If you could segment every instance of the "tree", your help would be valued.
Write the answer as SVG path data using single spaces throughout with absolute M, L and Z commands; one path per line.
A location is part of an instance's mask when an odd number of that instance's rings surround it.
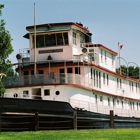
M 138 80 L 139 76 L 139 67 L 129 66 L 127 70 L 127 67 L 123 65 L 122 67 L 121 65 L 121 74 L 125 76 L 128 76 L 133 78 L 137 78 Z M 120 71 L 120 68 L 117 68 L 116 70 L 116 74 L 117 72 L 119 75 Z
M 0 19 L 0 73 L 5 73 L 7 75 L 12 68 L 12 66 L 11 62 L 8 58 L 11 53 L 13 52 L 13 48 L 11 43 L 12 39 L 10 34 L 9 31 L 5 29 L 5 26 L 6 22 L 5 24 L 4 19 Z M 2 95 L 5 90 L 4 88 L 3 79 L 4 79 L 3 77 L 1 81 L 0 79 L 0 96 Z M 4 7 L 4 5 L 0 4 L 0 16 L 2 16 L 2 10 Z

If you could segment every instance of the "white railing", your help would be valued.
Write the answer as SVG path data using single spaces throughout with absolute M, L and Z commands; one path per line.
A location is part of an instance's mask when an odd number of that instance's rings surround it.
M 67 99 L 67 100 L 64 98 L 58 98 L 57 96 L 57 100 L 62 101 L 68 101 L 71 105 L 73 108 L 77 108 L 83 110 L 85 110 L 98 113 L 107 114 L 107 116 L 110 112 L 110 110 L 113 110 L 114 111 L 114 115 L 126 117 L 140 117 L 140 111 L 138 110 L 134 110 L 124 109 L 112 107 L 102 105 L 97 103 L 93 103 L 79 100 L 71 99 Z M 53 99 L 56 100 L 56 98 Z

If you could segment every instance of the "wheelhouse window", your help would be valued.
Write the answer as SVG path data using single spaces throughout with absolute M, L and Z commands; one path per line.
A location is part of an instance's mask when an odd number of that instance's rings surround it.
M 77 33 L 73 32 L 73 44 L 77 45 L 76 44 L 76 34 Z
M 51 35 L 48 34 L 46 35 L 45 36 L 45 44 L 43 45 L 48 46 L 56 46 L 56 38 L 55 34 L 49 34 Z
M 36 46 L 37 48 L 46 47 L 55 46 L 64 45 L 68 45 L 68 33 L 66 32 L 62 32 L 64 33 L 55 33 L 51 34 L 39 35 L 36 36 Z M 34 44 L 34 35 L 33 37 L 33 46 Z
M 38 35 L 40 36 L 36 36 L 36 46 L 37 48 L 44 47 L 45 43 L 44 45 L 44 35 Z

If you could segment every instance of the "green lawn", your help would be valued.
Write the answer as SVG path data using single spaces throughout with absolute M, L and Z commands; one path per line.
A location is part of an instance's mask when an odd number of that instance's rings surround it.
M 49 131 L 42 131 L 20 132 L 0 132 L 0 140 L 140 140 L 140 129 L 95 129 L 93 130 L 73 130 Z

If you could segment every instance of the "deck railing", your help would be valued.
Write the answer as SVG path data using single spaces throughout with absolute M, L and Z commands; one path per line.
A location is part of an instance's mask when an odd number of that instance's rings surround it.
M 10 87 L 23 86 L 34 85 L 38 85 L 42 84 L 40 85 L 51 84 L 63 84 L 67 83 L 72 84 L 78 84 L 83 85 L 88 87 L 91 86 L 91 80 L 89 83 L 89 78 L 78 74 L 61 73 L 59 74 L 49 73 L 51 74 L 42 74 L 32 75 L 28 75 L 16 77 L 6 77 L 4 81 L 5 85 L 6 88 Z

